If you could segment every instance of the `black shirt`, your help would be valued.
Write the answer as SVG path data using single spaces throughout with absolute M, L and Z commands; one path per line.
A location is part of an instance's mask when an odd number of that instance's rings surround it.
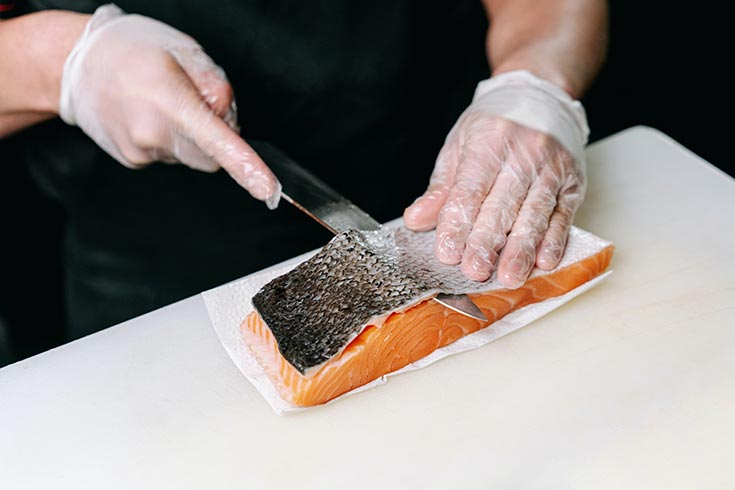
M 393 0 L 365 2 L 345 0 L 296 1 L 200 0 L 123 0 L 116 3 L 125 11 L 154 17 L 194 37 L 228 75 L 236 95 L 243 138 L 271 141 L 379 220 L 395 219 L 425 188 L 438 151 L 449 128 L 470 100 L 475 83 L 489 75 L 483 46 L 487 26 L 480 2 L 450 0 L 431 2 Z M 330 237 L 318 225 L 283 205 L 274 213 L 252 198 L 224 173 L 204 174 L 179 165 L 155 164 L 141 171 L 130 171 L 111 159 L 79 130 L 56 120 L 30 130 L 26 154 L 34 176 L 44 191 L 58 199 L 67 211 L 68 225 L 66 255 L 71 323 L 78 334 L 98 329 L 241 276 L 325 243 Z M 28 10 L 59 9 L 92 12 L 104 1 L 28 1 L 23 7 Z

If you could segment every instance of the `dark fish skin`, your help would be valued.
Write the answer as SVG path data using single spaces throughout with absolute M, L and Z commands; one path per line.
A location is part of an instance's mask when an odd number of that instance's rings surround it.
M 252 299 L 252 304 L 275 337 L 281 355 L 304 376 L 338 354 L 375 318 L 405 309 L 440 292 L 452 294 L 470 294 L 503 288 L 493 279 L 483 282 L 472 281 L 463 275 L 459 267 L 440 263 L 434 253 L 435 231 L 418 233 L 399 225 L 374 231 L 348 231 L 335 236 L 324 248 L 289 272 L 270 281 Z M 610 244 L 572 226 L 569 243 L 561 265 L 568 265 L 587 256 L 589 248 Z
M 276 278 L 262 288 L 252 299 L 253 305 L 273 334 L 283 357 L 302 374 L 321 365 L 339 353 L 373 318 L 402 309 L 441 292 L 453 294 L 479 292 L 488 289 L 488 283 L 471 281 L 463 275 L 458 267 L 439 263 L 434 253 L 435 232 L 415 233 L 404 227 L 384 228 L 374 231 L 360 231 L 350 230 L 337 235 L 318 253 L 286 274 Z
M 324 363 L 339 353 L 352 339 L 358 335 L 370 319 L 409 304 L 433 289 L 436 285 L 406 273 L 395 259 L 395 247 L 391 232 L 376 243 L 374 233 L 349 230 L 338 235 L 313 257 L 286 274 L 276 278 L 262 288 L 252 299 L 253 305 L 273 333 L 282 356 L 302 374 Z

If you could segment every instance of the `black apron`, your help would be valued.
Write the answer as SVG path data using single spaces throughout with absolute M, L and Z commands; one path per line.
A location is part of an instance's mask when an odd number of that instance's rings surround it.
M 349 0 L 296 1 L 198 0 L 123 0 L 116 3 L 125 11 L 154 17 L 194 37 L 227 74 L 235 90 L 243 138 L 271 141 L 381 221 L 395 218 L 423 191 L 446 133 L 470 99 L 476 82 L 489 74 L 483 45 L 487 25 L 480 1 L 386 1 L 356 2 Z M 179 165 L 154 164 L 140 171 L 128 170 L 110 158 L 80 131 L 56 120 L 28 130 L 26 157 L 37 184 L 62 204 L 67 216 L 65 259 L 69 338 L 84 335 L 247 274 L 324 244 L 331 236 L 312 221 L 284 205 L 272 213 L 252 198 L 222 171 L 215 174 L 200 173 Z M 22 6 L 28 10 L 59 9 L 91 12 L 104 2 L 61 0 L 57 1 L 29 1 Z

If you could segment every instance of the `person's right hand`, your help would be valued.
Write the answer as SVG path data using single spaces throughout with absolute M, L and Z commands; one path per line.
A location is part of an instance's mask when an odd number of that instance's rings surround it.
M 235 181 L 271 208 L 276 207 L 280 196 L 280 184 L 258 154 L 238 135 L 233 91 L 224 73 L 191 37 L 159 21 L 138 15 L 128 15 L 112 4 L 98 8 L 65 63 L 61 86 L 60 115 L 66 123 L 78 126 L 103 149 L 123 165 L 132 168 L 139 168 L 156 161 L 184 164 L 197 170 L 213 172 L 223 167 Z

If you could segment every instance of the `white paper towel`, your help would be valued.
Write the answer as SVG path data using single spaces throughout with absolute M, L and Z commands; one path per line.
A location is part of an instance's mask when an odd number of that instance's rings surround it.
M 210 318 L 220 340 L 233 361 L 247 378 L 264 397 L 278 414 L 306 409 L 294 406 L 282 399 L 268 376 L 252 355 L 240 334 L 240 325 L 252 310 L 251 298 L 270 280 L 289 271 L 313 255 L 315 250 L 206 292 L 202 293 Z M 384 376 L 343 395 L 346 396 L 386 383 L 387 377 L 421 368 L 447 356 L 477 348 L 524 326 L 593 287 L 606 278 L 612 272 L 609 271 L 561 296 L 530 305 L 509 314 L 484 329 L 462 338 L 399 370 Z M 583 230 L 572 227 L 566 251 L 557 269 L 568 266 L 600 251 L 612 243 Z M 489 281 L 487 290 L 503 289 L 496 281 Z M 391 222 L 386 226 L 399 226 L 403 222 L 399 219 Z M 535 269 L 531 277 L 550 273 Z

